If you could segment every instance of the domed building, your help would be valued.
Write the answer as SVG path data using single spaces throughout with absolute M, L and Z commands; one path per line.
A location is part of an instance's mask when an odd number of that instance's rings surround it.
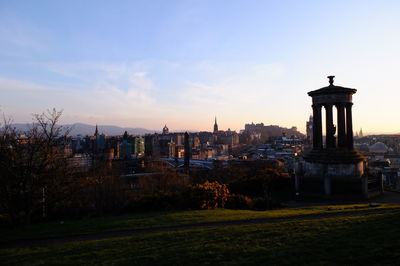
M 169 134 L 169 130 L 167 126 L 166 127 L 166 123 L 162 131 L 163 133 L 163 135 Z
M 384 156 L 389 150 L 389 149 L 384 143 L 380 142 L 376 142 L 376 143 L 370 146 L 369 147 L 369 155 L 371 159 L 382 161 L 384 160 Z
M 389 149 L 384 143 L 380 142 L 376 142 L 376 143 L 370 146 L 369 147 L 369 152 L 371 153 L 378 154 L 382 154 L 387 153 Z

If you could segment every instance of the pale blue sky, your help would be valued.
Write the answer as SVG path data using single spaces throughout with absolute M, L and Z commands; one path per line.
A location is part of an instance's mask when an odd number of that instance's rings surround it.
M 335 84 L 359 89 L 354 98 L 354 125 L 357 130 L 362 127 L 364 132 L 400 132 L 399 116 L 400 38 L 400 1 L 235 1 L 229 0 L 195 1 L 9 1 L 0 0 L 0 109 L 8 116 L 12 116 L 15 122 L 30 122 L 32 113 L 38 113 L 53 107 L 64 110 L 63 123 L 80 122 L 160 129 L 166 122 L 171 129 L 212 130 L 214 114 L 218 119 L 220 128 L 240 130 L 249 121 L 286 126 L 296 126 L 303 131 L 311 109 L 307 92 L 328 85 L 326 75 L 335 74 Z

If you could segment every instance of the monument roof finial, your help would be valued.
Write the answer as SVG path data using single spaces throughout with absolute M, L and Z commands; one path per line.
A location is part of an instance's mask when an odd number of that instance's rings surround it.
M 335 76 L 331 75 L 327 77 L 329 80 L 329 84 L 332 85 L 333 85 Z

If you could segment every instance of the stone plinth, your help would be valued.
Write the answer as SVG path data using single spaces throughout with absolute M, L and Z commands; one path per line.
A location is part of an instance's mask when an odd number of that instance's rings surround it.
M 366 160 L 364 156 L 359 152 L 354 150 L 344 149 L 333 148 L 331 149 L 313 149 L 303 157 L 306 162 L 314 163 L 335 164 L 352 164 L 364 161 Z
M 298 188 L 302 195 L 319 196 L 324 196 L 325 198 L 342 197 L 347 194 L 352 194 L 356 197 L 368 198 L 368 189 L 365 185 L 364 170 L 365 169 L 364 158 L 358 152 L 354 151 L 335 149 L 326 149 L 324 150 L 313 150 L 305 156 L 303 164 L 304 175 L 301 178 L 300 186 Z

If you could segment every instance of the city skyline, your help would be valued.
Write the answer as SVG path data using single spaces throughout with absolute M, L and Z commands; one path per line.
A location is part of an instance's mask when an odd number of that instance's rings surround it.
M 121 1 L 116 4 L 94 1 L 59 3 L 44 1 L 40 3 L 14 1 L 0 5 L 0 112 L 13 118 L 15 123 L 31 122 L 31 113 L 40 113 L 50 108 L 63 109 L 62 124 L 81 123 L 145 128 L 159 131 L 166 123 L 171 130 L 212 131 L 214 116 L 217 116 L 219 129 L 240 131 L 246 123 L 262 123 L 290 127 L 295 126 L 304 134 L 306 121 L 312 112 L 307 92 L 329 85 L 326 76 L 336 75 L 335 85 L 358 89 L 354 99 L 354 130 L 363 129 L 364 134 L 381 133 L 399 133 L 400 129 L 395 122 L 397 118 L 397 75 L 400 68 L 400 37 L 396 30 L 400 27 L 399 2 L 366 3 L 362 1 L 307 2 L 243 1 L 225 2 L 202 1 L 140 2 Z

